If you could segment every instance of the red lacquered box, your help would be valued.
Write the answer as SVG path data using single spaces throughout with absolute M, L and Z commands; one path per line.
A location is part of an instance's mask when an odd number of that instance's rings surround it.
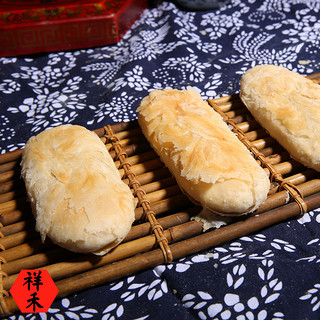
M 58 51 L 93 47 L 116 43 L 122 38 L 125 33 L 148 5 L 148 0 L 112 0 L 110 1 L 94 0 L 3 0 L 0 3 L 0 56 L 10 56 L 30 54 L 34 53 Z

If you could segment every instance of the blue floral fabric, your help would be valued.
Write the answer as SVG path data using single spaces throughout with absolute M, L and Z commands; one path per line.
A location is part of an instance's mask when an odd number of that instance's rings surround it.
M 204 99 L 215 98 L 239 92 L 240 77 L 246 70 L 258 64 L 269 64 L 280 65 L 304 75 L 320 72 L 320 2 L 316 0 L 231 0 L 219 9 L 207 11 L 188 11 L 168 1 L 158 2 L 146 9 L 119 43 L 103 47 L 18 57 L 0 57 L 0 153 L 23 148 L 29 137 L 47 128 L 67 123 L 80 124 L 92 130 L 106 125 L 136 119 L 136 110 L 142 98 L 154 89 L 198 87 Z M 320 318 L 320 208 L 307 213 L 301 218 L 280 224 L 203 252 L 140 273 L 54 302 L 47 314 L 24 314 L 11 316 L 10 319 L 198 319 L 302 319 L 315 320 Z

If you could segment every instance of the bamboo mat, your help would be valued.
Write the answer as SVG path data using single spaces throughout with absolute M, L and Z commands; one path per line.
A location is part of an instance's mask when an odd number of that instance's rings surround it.
M 48 239 L 42 244 L 39 235 L 34 229 L 35 224 L 20 175 L 20 164 L 21 150 L 0 155 L 0 312 L 0 316 L 11 315 L 19 310 L 9 291 L 21 269 L 47 269 L 59 289 L 58 297 L 68 296 L 93 286 L 101 285 L 158 265 L 169 262 L 237 238 L 298 216 L 309 210 L 320 207 L 320 175 L 290 158 L 289 154 L 257 123 L 239 99 L 239 94 L 207 101 L 222 116 L 268 174 L 272 183 L 267 199 L 256 212 L 245 217 L 236 217 L 229 225 L 203 232 L 201 223 L 190 219 L 202 209 L 193 205 L 181 191 L 175 180 L 145 139 L 136 120 L 94 130 L 105 144 L 124 180 L 131 188 L 139 203 L 135 211 L 136 221 L 124 241 L 104 257 L 72 253 L 55 245 Z M 315 74 L 309 77 L 315 82 L 320 83 L 320 74 Z

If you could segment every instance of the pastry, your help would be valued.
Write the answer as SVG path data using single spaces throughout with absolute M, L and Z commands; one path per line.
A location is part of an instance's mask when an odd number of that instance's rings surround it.
M 195 89 L 191 88 L 181 91 L 170 89 L 152 91 L 148 96 L 143 99 L 138 109 L 138 120 L 144 134 L 161 159 L 173 174 L 181 188 L 193 202 L 200 205 L 205 209 L 217 214 L 234 216 L 246 214 L 255 211 L 266 198 L 270 187 L 270 182 L 266 174 L 246 148 L 229 128 L 220 115 L 209 106 Z
M 36 229 L 40 232 L 43 242 L 47 236 L 55 243 L 74 252 L 104 254 L 121 242 L 130 230 L 134 219 L 134 198 L 130 189 L 121 179 L 119 172 L 105 146 L 96 134 L 80 126 L 74 125 L 62 125 L 55 128 L 46 130 L 37 135 L 30 138 L 23 151 L 21 164 L 23 177 L 34 215 L 36 219 Z
M 242 77 L 241 81 L 240 98 L 255 118 L 269 133 L 276 140 L 290 153 L 291 157 L 308 167 L 320 171 L 320 86 L 303 76 L 279 66 L 269 65 L 261 65 L 248 70 Z

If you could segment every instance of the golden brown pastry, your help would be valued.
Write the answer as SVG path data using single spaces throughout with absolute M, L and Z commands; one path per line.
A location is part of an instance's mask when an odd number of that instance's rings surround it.
M 143 99 L 138 109 L 138 120 L 144 134 L 160 157 L 175 177 L 182 190 L 196 203 L 201 204 L 204 208 L 221 215 L 242 215 L 256 210 L 266 198 L 270 185 L 267 175 L 254 159 L 246 148 L 231 131 L 218 113 L 209 106 L 194 89 L 190 89 L 182 91 L 167 89 L 162 91 L 156 90 Z
M 30 139 L 23 150 L 21 166 L 27 192 L 36 220 L 36 229 L 40 232 L 43 242 L 47 235 L 54 242 L 63 247 L 76 252 L 103 254 L 109 251 L 121 241 L 128 233 L 134 220 L 134 198 L 129 188 L 121 179 L 119 172 L 105 146 L 96 134 L 80 126 L 74 125 L 63 125 L 52 129 L 48 129 Z
M 279 66 L 267 65 L 263 65 L 254 67 L 245 73 L 241 80 L 241 84 L 240 97 L 249 110 L 255 118 L 269 133 L 273 137 L 289 152 L 292 157 L 306 166 L 314 169 L 320 172 L 320 86 L 303 76 Z

